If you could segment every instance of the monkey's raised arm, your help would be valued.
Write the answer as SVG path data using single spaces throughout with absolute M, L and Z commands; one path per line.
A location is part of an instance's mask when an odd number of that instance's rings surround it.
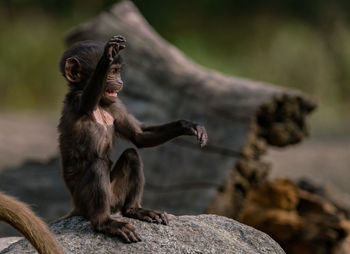
M 103 54 L 94 71 L 91 78 L 87 84 L 83 92 L 80 103 L 79 108 L 79 112 L 83 114 L 85 113 L 89 113 L 94 110 L 94 109 L 97 105 L 105 89 L 105 76 L 109 66 L 109 62 L 108 57 L 104 54 Z
M 106 85 L 105 78 L 106 80 L 106 74 L 108 70 L 110 65 L 121 49 L 126 47 L 121 43 L 125 43 L 124 37 L 120 36 L 114 36 L 105 44 L 104 52 L 95 69 L 85 88 L 82 95 L 79 109 L 80 113 L 88 113 L 94 110 L 100 100 L 103 93 L 105 91 Z
M 206 145 L 208 138 L 206 131 L 204 127 L 195 123 L 185 120 L 179 120 L 165 124 L 161 125 L 153 126 L 146 126 L 142 124 L 137 120 L 129 113 L 128 113 L 124 107 L 120 107 L 117 112 L 118 116 L 114 122 L 116 132 L 123 137 L 131 141 L 135 145 L 139 148 L 151 147 L 159 145 L 169 141 L 177 137 L 184 135 L 192 136 L 196 136 L 199 142 L 202 147 Z

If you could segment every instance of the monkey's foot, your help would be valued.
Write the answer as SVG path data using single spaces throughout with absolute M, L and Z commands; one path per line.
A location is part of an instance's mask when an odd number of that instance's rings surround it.
M 137 233 L 136 234 L 136 229 L 130 224 L 126 223 L 115 229 L 115 234 L 121 237 L 124 241 L 128 243 L 137 242 L 141 241 L 141 239 Z
M 98 231 L 109 234 L 119 236 L 124 242 L 128 243 L 132 243 L 141 241 L 141 239 L 137 233 L 136 234 L 136 229 L 131 224 L 114 220 L 108 220 L 107 222 L 103 224 L 98 228 L 96 228 Z
M 157 223 L 161 224 L 168 225 L 168 218 L 167 213 L 154 210 L 147 209 L 141 208 L 129 208 L 122 213 L 126 217 L 132 218 L 152 223 Z

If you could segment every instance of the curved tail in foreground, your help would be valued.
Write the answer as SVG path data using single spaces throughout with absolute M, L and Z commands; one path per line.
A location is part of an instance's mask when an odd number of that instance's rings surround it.
M 62 250 L 57 243 L 53 235 L 49 230 L 46 224 L 38 217 L 32 212 L 28 206 L 23 203 L 18 201 L 13 198 L 6 195 L 0 192 L 0 221 L 6 222 L 13 227 L 18 231 L 25 236 L 25 237 L 36 249 L 40 254 L 63 254 Z

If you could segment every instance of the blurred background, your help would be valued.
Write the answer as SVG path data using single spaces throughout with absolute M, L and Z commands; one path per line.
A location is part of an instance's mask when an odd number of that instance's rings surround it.
M 280 170 L 273 172 L 272 176 L 282 174 L 290 177 L 304 175 L 314 177 L 316 171 L 321 183 L 330 182 L 339 186 L 350 194 L 347 175 L 350 162 L 350 133 L 349 129 L 350 115 L 348 111 L 350 107 L 350 3 L 345 0 L 324 1 L 320 0 L 303 1 L 299 0 L 276 1 L 210 0 L 147 1 L 135 0 L 134 2 L 148 21 L 161 35 L 191 58 L 203 65 L 231 75 L 243 77 L 299 89 L 315 98 L 319 106 L 311 118 L 311 139 L 301 145 L 298 149 L 288 148 L 288 152 L 271 151 L 269 155 Z M 1 148 L 0 165 L 15 163 L 19 159 L 17 153 L 45 158 L 56 151 L 56 145 L 52 145 L 53 141 L 43 137 L 37 146 L 26 149 L 20 137 L 13 138 L 8 135 L 8 130 L 22 132 L 16 127 L 24 122 L 31 129 L 55 137 L 55 131 L 45 128 L 46 124 L 56 125 L 63 98 L 67 88 L 58 70 L 59 58 L 65 47 L 63 41 L 64 36 L 69 29 L 78 24 L 87 20 L 113 4 L 115 0 L 96 1 L 88 0 L 0 0 L 0 111 L 2 115 L 0 125 L 1 141 L 4 145 L 15 142 L 17 152 L 10 153 L 8 148 Z M 13 113 L 21 114 L 21 121 L 14 123 Z M 327 175 L 332 168 L 332 176 Z
M 350 3 L 345 0 L 324 1 L 320 0 L 304 1 L 299 0 L 271 1 L 216 0 L 168 1 L 154 0 L 148 1 L 136 0 L 135 3 L 149 22 L 162 36 L 200 64 L 228 74 L 269 82 L 283 86 L 295 87 L 312 95 L 319 101 L 320 108 L 313 116 L 312 125 L 314 134 L 337 134 L 346 132 L 350 117 L 348 113 L 350 92 L 350 24 L 349 13 Z M 0 25 L 1 29 L 0 46 L 0 106 L 2 111 L 41 111 L 58 112 L 66 89 L 64 82 L 58 71 L 57 64 L 64 47 L 62 37 L 69 29 L 95 15 L 115 2 L 111 0 L 100 1 L 86 0 L 1 0 L 0 5 Z
M 326 1 L 322 0 L 249 1 L 239 0 L 182 0 L 172 1 L 152 0 L 146 1 L 133 1 L 147 20 L 160 35 L 178 48 L 188 56 L 200 64 L 227 74 L 261 81 L 292 88 L 296 88 L 314 97 L 318 103 L 318 107 L 311 117 L 311 138 L 295 146 L 282 149 L 271 149 L 266 157 L 274 166 L 270 177 L 285 176 L 294 179 L 305 177 L 323 186 L 336 186 L 341 192 L 340 198 L 349 202 L 350 187 L 348 183 L 350 178 L 350 85 L 350 2 L 345 0 Z M 63 40 L 64 36 L 69 29 L 89 19 L 117 1 L 111 0 L 98 1 L 90 0 L 0 0 L 0 170 L 5 167 L 18 165 L 24 158 L 47 159 L 57 153 L 56 128 L 61 106 L 67 87 L 63 78 L 58 71 L 58 61 L 65 47 Z

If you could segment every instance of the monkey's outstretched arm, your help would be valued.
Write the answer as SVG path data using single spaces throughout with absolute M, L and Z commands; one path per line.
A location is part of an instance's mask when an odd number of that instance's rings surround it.
M 142 133 L 136 134 L 134 143 L 139 147 L 148 147 L 155 146 L 159 145 L 179 136 L 185 135 L 192 136 L 196 136 L 201 146 L 202 147 L 206 145 L 208 138 L 206 131 L 204 127 L 198 124 L 185 120 L 180 120 L 172 122 L 166 124 L 154 126 L 141 126 Z
M 121 49 L 126 48 L 123 44 L 125 41 L 124 37 L 120 36 L 114 36 L 106 43 L 105 47 L 104 52 L 95 69 L 83 92 L 79 108 L 79 112 L 83 114 L 92 112 L 95 108 L 100 100 L 102 95 L 105 90 L 106 83 L 105 80 L 107 71 L 109 67 L 113 60 Z
M 180 120 L 161 125 L 153 126 L 145 126 L 135 119 L 132 115 L 128 113 L 124 107 L 121 107 L 118 111 L 119 115 L 116 119 L 114 123 L 115 127 L 117 133 L 129 140 L 139 148 L 151 147 L 159 145 L 169 141 L 175 138 L 183 135 L 196 136 L 199 142 L 202 147 L 206 145 L 208 138 L 206 131 L 204 127 L 195 123 L 185 120 Z

